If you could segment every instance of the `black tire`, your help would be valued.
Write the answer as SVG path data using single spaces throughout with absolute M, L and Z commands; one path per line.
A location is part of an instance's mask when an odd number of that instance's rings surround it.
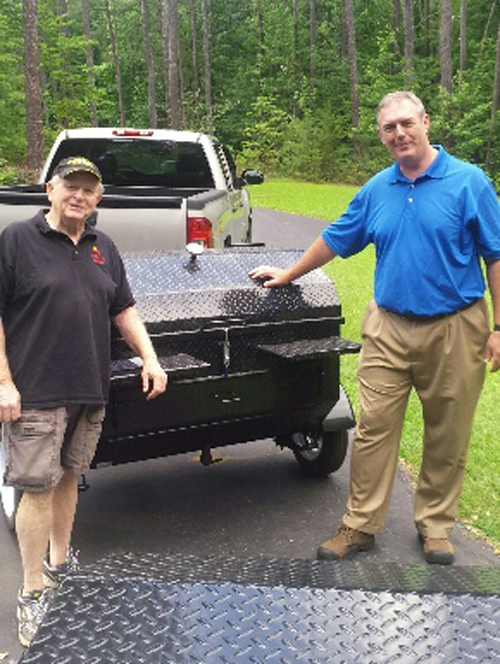
M 300 433 L 296 433 L 291 436 L 290 446 L 302 470 L 307 474 L 314 477 L 326 477 L 339 469 L 342 465 L 346 457 L 348 445 L 348 433 L 346 429 L 335 431 L 323 431 L 318 435 Z
M 14 531 L 15 527 L 15 519 L 20 500 L 22 495 L 21 491 L 12 487 L 3 484 L 6 463 L 3 443 L 0 440 L 0 491 L 1 505 L 5 520 L 8 526 L 9 530 Z

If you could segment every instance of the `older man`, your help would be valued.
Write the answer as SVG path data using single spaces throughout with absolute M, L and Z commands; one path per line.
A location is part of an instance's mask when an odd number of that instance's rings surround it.
M 75 565 L 70 543 L 77 502 L 78 476 L 89 468 L 100 434 L 108 395 L 110 364 L 110 328 L 113 321 L 127 342 L 143 360 L 142 384 L 148 400 L 165 391 L 166 379 L 144 326 L 138 316 L 121 259 L 113 242 L 101 232 L 87 223 L 101 198 L 103 189 L 99 169 L 85 158 L 75 157 L 62 160 L 46 188 L 51 207 L 29 220 L 11 224 L 0 235 L 0 418 L 7 462 L 5 482 L 24 491 L 15 521 L 24 572 L 23 585 L 18 600 L 19 638 L 23 645 L 29 644 L 41 622 L 51 596 L 51 591 Z
M 294 266 L 286 270 L 262 266 L 252 271 L 250 277 L 264 280 L 267 287 L 284 285 L 337 256 L 349 257 L 373 243 L 377 251 L 373 301 L 368 305 L 362 324 L 363 346 L 359 363 L 360 413 L 353 445 L 348 510 L 336 535 L 318 548 L 319 558 L 339 560 L 374 547 L 374 535 L 384 527 L 397 464 L 401 432 L 409 393 L 415 387 L 422 404 L 424 423 L 423 457 L 415 497 L 414 518 L 427 563 L 449 564 L 454 561 L 454 550 L 448 538 L 456 519 L 475 407 L 484 381 L 485 363 L 490 362 L 492 372 L 500 368 L 500 218 L 496 195 L 491 182 L 479 168 L 450 156 L 441 146 L 431 145 L 428 138 L 429 118 L 420 99 L 411 92 L 392 92 L 383 98 L 377 110 L 378 135 L 396 163 L 372 178 L 353 199 L 344 215 L 328 227 Z M 480 258 L 484 259 L 493 305 L 493 326 L 483 297 L 485 288 Z

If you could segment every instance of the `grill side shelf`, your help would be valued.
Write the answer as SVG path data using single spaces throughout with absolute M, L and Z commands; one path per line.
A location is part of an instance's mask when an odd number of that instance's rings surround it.
M 164 371 L 171 377 L 201 376 L 206 374 L 210 368 L 210 364 L 200 359 L 186 353 L 175 354 L 159 357 L 159 362 Z M 141 373 L 141 365 L 137 362 L 135 358 L 130 359 L 116 360 L 111 363 L 111 381 L 113 385 L 122 385 L 129 384 L 136 381 Z
M 353 341 L 342 339 L 338 337 L 323 338 L 302 340 L 272 344 L 261 344 L 257 346 L 258 350 L 266 354 L 283 360 L 290 361 L 309 359 L 314 359 L 326 355 L 334 355 L 359 353 L 361 349 L 361 344 Z

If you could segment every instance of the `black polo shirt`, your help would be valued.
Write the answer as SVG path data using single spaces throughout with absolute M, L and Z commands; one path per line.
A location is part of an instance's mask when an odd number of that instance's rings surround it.
M 48 408 L 73 404 L 102 404 L 107 401 L 109 387 L 111 318 L 134 303 L 121 258 L 112 240 L 98 230 L 87 226 L 76 246 L 67 235 L 49 228 L 44 211 L 40 211 L 33 219 L 10 224 L 0 236 L 0 314 L 5 329 L 7 355 L 14 382 L 21 395 L 22 408 Z

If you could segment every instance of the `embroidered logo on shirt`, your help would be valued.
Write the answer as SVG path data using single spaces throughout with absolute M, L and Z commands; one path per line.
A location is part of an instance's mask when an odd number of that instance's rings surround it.
M 92 252 L 91 253 L 91 257 L 93 261 L 97 264 L 102 265 L 105 261 L 99 250 L 96 246 L 93 246 Z

